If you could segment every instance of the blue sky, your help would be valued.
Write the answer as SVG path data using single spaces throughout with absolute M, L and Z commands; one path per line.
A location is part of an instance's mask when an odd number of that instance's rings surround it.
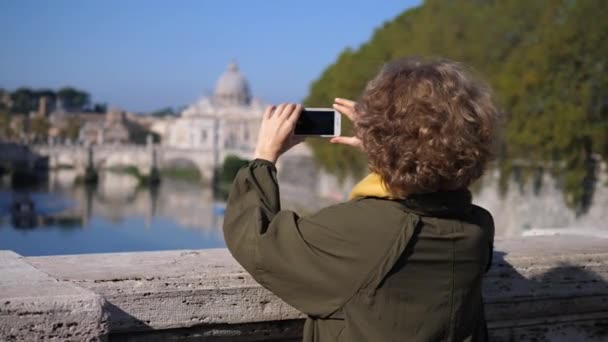
M 107 0 L 103 1 L 59 0 L 2 0 L 0 6 L 0 88 L 14 89 L 20 86 L 58 88 L 67 84 L 89 91 L 96 102 L 103 102 L 132 111 L 151 111 L 162 107 L 184 105 L 213 90 L 215 82 L 230 61 L 235 59 L 248 79 L 254 95 L 270 102 L 299 101 L 307 94 L 309 86 L 345 47 L 356 47 L 370 38 L 373 30 L 405 9 L 420 4 L 419 0 L 392 1 L 386 0 L 345 1 L 317 0 L 295 1 L 261 0 L 237 1 L 230 0 L 198 1 Z

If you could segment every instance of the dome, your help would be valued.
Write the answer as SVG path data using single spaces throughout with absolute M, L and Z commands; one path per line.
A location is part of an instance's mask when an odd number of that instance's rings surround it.
M 248 84 L 246 79 L 239 71 L 237 64 L 233 62 L 228 65 L 228 69 L 221 75 L 216 84 L 214 100 L 220 104 L 229 105 L 247 105 L 250 103 L 251 97 Z

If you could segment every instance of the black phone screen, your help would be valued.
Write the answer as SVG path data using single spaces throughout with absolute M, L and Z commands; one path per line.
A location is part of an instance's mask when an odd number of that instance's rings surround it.
M 307 111 L 305 108 L 301 113 L 296 125 L 294 132 L 295 135 L 334 135 L 334 117 L 335 113 L 333 110 L 319 111 Z

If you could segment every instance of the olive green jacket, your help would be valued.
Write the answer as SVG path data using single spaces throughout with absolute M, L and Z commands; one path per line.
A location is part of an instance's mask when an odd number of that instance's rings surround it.
M 224 226 L 226 244 L 234 257 L 260 284 L 308 316 L 304 330 L 304 341 L 487 341 L 481 289 L 482 276 L 490 264 L 494 231 L 492 217 L 487 211 L 471 204 L 471 196 L 467 190 L 411 196 L 404 200 L 392 200 L 367 197 L 328 207 L 309 217 L 301 217 L 291 211 L 281 210 L 275 166 L 265 160 L 255 160 L 237 174 L 227 205 Z

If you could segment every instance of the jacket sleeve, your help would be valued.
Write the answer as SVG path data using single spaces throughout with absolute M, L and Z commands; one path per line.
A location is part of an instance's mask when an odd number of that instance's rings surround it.
M 307 315 L 319 317 L 327 317 L 342 306 L 361 286 L 366 280 L 366 276 L 379 260 L 372 255 L 365 255 L 365 247 L 360 239 L 352 239 L 340 226 L 344 227 L 344 204 L 327 208 L 310 217 L 304 218 L 291 211 L 281 210 L 275 166 L 269 162 L 262 160 L 255 160 L 247 166 L 241 169 L 234 182 L 227 205 L 223 229 L 227 246 L 234 257 L 259 283 L 289 304 Z

